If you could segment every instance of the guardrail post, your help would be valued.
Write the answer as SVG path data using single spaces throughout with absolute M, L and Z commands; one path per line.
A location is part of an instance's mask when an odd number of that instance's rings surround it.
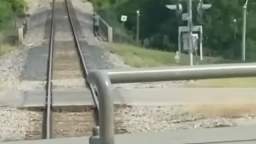
M 89 74 L 89 81 L 97 86 L 99 103 L 99 124 L 100 128 L 99 133 L 99 137 L 91 137 L 90 142 L 90 144 L 114 144 L 114 121 L 113 117 L 114 111 L 113 112 L 114 107 L 111 92 L 111 87 L 110 89 L 111 84 L 110 80 L 106 72 L 98 71 L 90 73 Z
M 109 26 L 108 27 L 108 42 L 113 42 L 113 28 Z

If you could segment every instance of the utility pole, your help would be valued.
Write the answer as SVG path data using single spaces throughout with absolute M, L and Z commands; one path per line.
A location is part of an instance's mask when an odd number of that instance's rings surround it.
M 181 39 L 182 33 L 184 33 L 188 34 L 188 38 L 186 38 L 186 42 L 188 43 L 189 47 L 185 49 L 189 51 L 190 63 L 190 65 L 193 66 L 194 64 L 193 52 L 195 51 L 195 48 L 193 40 L 194 38 L 193 31 L 198 33 L 199 31 L 200 33 L 200 59 L 202 62 L 203 58 L 203 32 L 202 21 L 203 11 L 211 8 L 212 6 L 212 4 L 206 4 L 202 1 L 204 0 L 199 0 L 197 8 L 197 12 L 198 12 L 201 25 L 195 26 L 193 24 L 193 12 L 192 7 L 193 9 L 192 3 L 193 5 L 193 0 L 187 0 L 187 13 L 183 13 L 183 7 L 181 1 L 182 0 L 177 0 L 177 4 L 167 4 L 166 7 L 167 8 L 171 10 L 176 10 L 177 15 L 182 18 L 182 21 L 187 21 L 187 26 L 179 26 L 178 32 L 179 30 L 178 37 L 178 49 L 181 54 L 182 48 Z
M 192 61 L 194 61 L 193 56 L 193 20 L 192 5 L 192 0 L 188 0 L 188 22 L 189 38 L 189 48 L 190 62 L 190 66 L 193 66 L 194 62 Z
M 243 7 L 243 28 L 242 32 L 243 30 L 242 39 L 242 62 L 245 62 L 246 60 L 246 36 L 247 22 L 247 10 L 248 0 L 246 0 L 246 1 Z
M 136 12 L 137 16 L 137 20 L 136 33 L 136 42 L 139 46 L 140 41 L 139 43 L 140 39 L 140 10 L 137 10 Z

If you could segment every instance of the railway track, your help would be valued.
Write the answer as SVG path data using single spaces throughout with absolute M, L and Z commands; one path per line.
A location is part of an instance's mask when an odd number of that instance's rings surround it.
M 42 133 L 42 137 L 48 139 L 54 137 L 60 137 L 59 135 L 64 137 L 68 136 L 80 136 L 75 133 L 85 134 L 83 133 L 90 133 L 91 129 L 97 124 L 97 112 L 98 104 L 96 96 L 91 84 L 87 82 L 86 77 L 87 79 L 88 71 L 85 59 L 83 55 L 82 50 L 80 46 L 78 30 L 75 17 L 75 13 L 74 9 L 70 0 L 52 0 L 51 22 L 50 26 L 49 47 L 48 59 L 47 80 L 46 88 L 45 107 L 43 112 Z M 80 86 L 90 92 L 95 105 L 89 108 L 87 107 L 81 108 L 53 108 L 52 103 L 53 99 L 56 89 L 59 89 L 55 85 L 55 81 L 60 81 L 64 80 L 68 81 L 74 79 L 78 79 L 83 81 L 84 85 Z M 64 34 L 58 31 L 64 31 Z M 71 130 L 75 127 L 76 130 Z M 62 18 L 62 21 L 58 20 Z M 63 36 L 65 38 L 59 38 Z M 70 134 L 70 132 L 74 134 L 75 135 Z M 77 123 L 82 123 L 80 125 Z M 80 127 L 87 127 L 83 128 Z

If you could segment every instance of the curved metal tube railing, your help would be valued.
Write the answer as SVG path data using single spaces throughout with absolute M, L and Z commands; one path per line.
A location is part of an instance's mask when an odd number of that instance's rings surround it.
M 99 91 L 99 107 L 100 133 L 98 137 L 92 137 L 90 143 L 91 144 L 97 143 L 98 144 L 114 144 L 114 108 L 111 87 L 111 83 L 119 83 L 142 82 L 146 82 L 167 81 L 178 80 L 201 79 L 223 78 L 240 77 L 247 77 L 256 76 L 256 63 L 252 63 L 250 64 L 241 64 L 219 65 L 210 65 L 190 67 L 177 67 L 161 69 L 147 69 L 143 70 L 121 71 L 94 71 L 89 73 L 89 78 L 90 82 L 95 84 Z

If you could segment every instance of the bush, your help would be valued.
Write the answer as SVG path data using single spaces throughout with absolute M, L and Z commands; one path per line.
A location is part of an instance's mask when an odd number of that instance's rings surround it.
M 0 1 L 0 30 L 2 29 L 7 22 L 11 18 L 12 12 L 10 3 L 9 3 L 6 1 Z
M 13 12 L 14 12 L 19 16 L 23 16 L 24 14 L 24 10 L 26 6 L 26 2 L 23 0 L 5 0 L 8 1 L 10 4 Z
M 14 22 L 15 16 L 22 16 L 24 15 L 24 11 L 26 4 L 24 0 L 1 0 L 0 3 L 0 31 L 5 28 L 4 26 L 9 24 L 12 19 Z

